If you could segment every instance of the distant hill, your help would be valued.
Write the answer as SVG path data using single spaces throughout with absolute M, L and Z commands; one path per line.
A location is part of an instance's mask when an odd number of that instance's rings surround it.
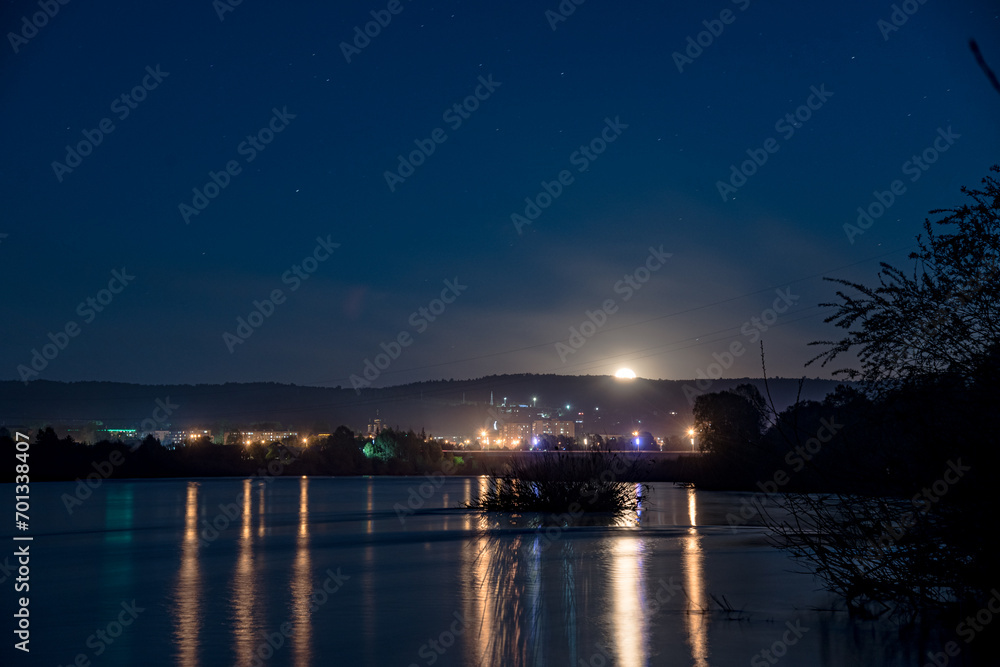
M 492 424 L 498 410 L 490 411 L 491 392 L 493 404 L 531 404 L 534 396 L 539 408 L 547 407 L 564 419 L 575 418 L 581 410 L 587 423 L 600 425 L 594 430 L 613 434 L 638 423 L 656 435 L 680 435 L 691 423 L 691 404 L 685 393 L 696 389 L 694 381 L 646 380 L 621 381 L 611 377 L 519 374 L 490 376 L 476 379 L 420 382 L 385 388 L 363 390 L 359 396 L 350 388 L 308 387 L 274 383 L 233 383 L 210 385 L 144 385 L 108 382 L 58 382 L 41 380 L 32 382 L 0 381 L 0 424 L 33 427 L 48 424 L 99 420 L 109 427 L 134 427 L 154 415 L 159 402 L 173 407 L 163 429 L 200 428 L 223 429 L 258 422 L 279 422 L 283 428 L 317 431 L 329 431 L 342 424 L 356 430 L 363 429 L 378 413 L 384 424 L 444 436 L 470 434 Z M 772 398 L 779 410 L 794 402 L 799 389 L 799 379 L 776 378 L 768 380 Z M 801 398 L 820 400 L 840 383 L 831 380 L 809 379 L 803 381 Z M 763 379 L 742 378 L 713 380 L 707 391 L 720 391 L 748 381 L 765 392 Z

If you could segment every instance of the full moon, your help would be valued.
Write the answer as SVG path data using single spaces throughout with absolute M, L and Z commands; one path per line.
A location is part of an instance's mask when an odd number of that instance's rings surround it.
M 635 372 L 628 368 L 622 368 L 617 370 L 614 377 L 621 379 L 635 379 L 636 377 Z

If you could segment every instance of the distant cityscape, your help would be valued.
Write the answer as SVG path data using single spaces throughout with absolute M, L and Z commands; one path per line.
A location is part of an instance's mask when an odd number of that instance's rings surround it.
M 620 449 L 673 450 L 694 449 L 694 431 L 678 427 L 686 436 L 651 434 L 638 419 L 626 430 L 619 421 L 610 429 L 604 425 L 599 406 L 586 410 L 575 409 L 570 405 L 538 405 L 536 397 L 530 404 L 509 402 L 505 399 L 487 406 L 487 418 L 481 428 L 470 432 L 449 434 L 424 434 L 427 440 L 437 442 L 443 449 L 464 450 L 597 449 L 613 448 Z M 8 432 L 19 431 L 33 437 L 39 429 L 51 427 L 59 437 L 86 444 L 108 441 L 137 442 L 151 436 L 164 446 L 173 448 L 202 443 L 238 446 L 278 443 L 295 448 L 307 447 L 335 435 L 332 431 L 292 427 L 274 422 L 250 422 L 244 425 L 201 425 L 196 427 L 172 428 L 170 423 L 158 423 L 144 429 L 144 424 L 102 419 L 54 419 L 43 423 L 5 424 L 0 428 Z M 375 414 L 364 426 L 345 425 L 355 436 L 373 439 L 387 429 L 401 430 L 376 409 Z

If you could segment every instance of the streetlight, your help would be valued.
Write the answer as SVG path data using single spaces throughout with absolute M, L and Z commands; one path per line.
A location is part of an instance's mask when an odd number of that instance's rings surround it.
M 695 432 L 694 428 L 689 428 L 687 432 L 687 433 L 690 438 L 691 443 L 692 447 L 692 452 L 694 452 L 694 440 Z

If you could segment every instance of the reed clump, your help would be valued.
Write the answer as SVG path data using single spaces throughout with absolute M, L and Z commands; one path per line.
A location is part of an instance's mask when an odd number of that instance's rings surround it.
M 501 469 L 489 473 L 485 490 L 463 506 L 467 508 L 490 512 L 569 514 L 598 513 L 623 514 L 637 511 L 641 499 L 649 490 L 641 481 L 648 463 L 639 458 L 615 452 L 592 452 L 585 455 L 572 455 L 542 452 L 512 460 Z

